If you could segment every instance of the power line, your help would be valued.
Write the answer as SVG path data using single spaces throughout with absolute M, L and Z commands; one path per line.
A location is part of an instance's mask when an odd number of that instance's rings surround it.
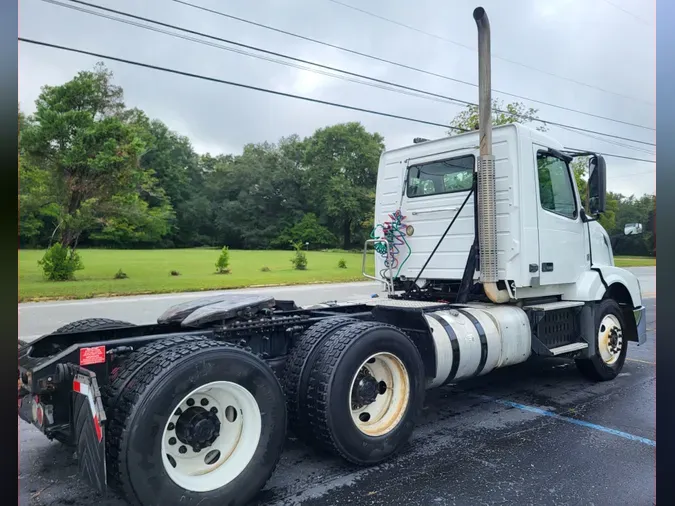
M 316 39 L 236 16 L 220 11 L 208 8 L 180 0 L 171 0 L 177 3 L 237 21 L 296 38 L 328 47 L 366 58 L 424 74 L 478 88 L 477 84 L 467 81 L 434 72 L 358 51 L 335 44 Z M 493 92 L 571 112 L 644 129 L 655 131 L 655 128 L 650 127 L 588 112 L 508 92 L 503 91 L 493 88 Z
M 87 5 L 105 11 L 117 14 L 200 36 L 271 55 L 359 78 L 431 97 L 469 106 L 478 107 L 478 104 L 471 102 L 384 80 L 356 73 L 272 51 L 203 33 L 136 15 L 100 6 L 79 0 L 67 0 L 73 3 Z M 629 141 L 647 145 L 655 146 L 655 143 L 638 140 L 551 121 L 545 120 L 494 108 L 493 111 L 530 121 L 536 121 L 545 124 L 565 127 L 584 132 L 593 133 L 617 139 Z M 151 27 L 130 22 L 78 7 L 61 3 L 55 0 L 41 0 L 46 2 L 124 23 L 155 31 L 159 31 Z M 262 58 L 258 56 L 217 45 L 209 44 L 213 46 L 258 58 Z M 185 39 L 180 35 L 163 31 L 159 32 Z M 340 79 L 342 77 L 323 73 L 323 74 Z M 187 39 L 199 43 L 206 42 L 194 39 Z M 271 59 L 263 58 L 276 63 L 282 63 Z M 303 69 L 305 70 L 322 73 L 313 69 Z M 367 83 L 360 82 L 358 83 L 368 85 Z
M 444 124 L 378 111 L 312 98 L 244 84 L 178 70 L 135 61 L 88 51 L 30 39 L 18 37 L 19 41 L 30 44 L 47 47 L 119 62 L 131 65 L 193 78 L 237 87 L 310 102 L 386 117 L 457 130 L 467 133 L 467 130 L 454 127 Z M 597 153 L 604 156 L 624 158 L 652 163 L 656 161 L 628 157 L 606 153 Z M 564 148 L 569 150 L 582 151 L 588 151 L 572 148 Z
M 451 98 L 426 96 L 416 92 L 414 88 L 404 89 L 397 89 L 386 84 L 386 81 L 374 80 L 378 82 L 371 83 L 347 76 L 337 75 L 329 72 L 303 65 L 285 61 L 262 55 L 257 54 L 233 47 L 230 47 L 201 39 L 159 28 L 133 21 L 94 11 L 85 8 L 67 4 L 54 0 L 42 0 L 43 2 L 52 4 L 129 25 L 197 43 L 243 55 L 302 70 L 376 88 L 419 98 L 445 103 L 449 102 L 453 105 L 465 105 L 463 102 L 453 103 Z M 179 26 L 175 29 L 181 29 Z M 206 33 L 204 36 L 209 37 Z
M 634 161 L 638 161 L 648 163 L 656 163 L 656 161 L 654 160 L 643 159 L 639 158 L 607 153 L 600 152 L 592 150 L 587 150 L 576 148 L 566 147 L 563 149 L 575 152 L 591 152 L 599 155 L 630 160 Z
M 647 149 L 613 140 L 604 138 L 590 134 L 582 132 L 578 132 L 565 127 L 561 127 L 568 131 L 576 134 L 585 136 L 591 138 L 617 146 L 622 147 L 644 153 L 650 155 L 655 156 L 654 152 Z
M 326 105 L 398 119 L 434 126 L 453 129 L 462 132 L 467 132 L 467 130 L 439 123 L 392 114 L 323 100 L 278 91 L 216 78 L 187 72 L 121 58 L 69 47 L 18 37 L 19 41 L 31 44 L 48 47 L 110 60 L 146 68 L 175 74 L 184 76 L 218 83 L 286 97 Z
M 611 6 L 612 6 L 617 9 L 622 11 L 632 17 L 644 24 L 648 25 L 653 26 L 653 24 L 629 11 L 618 5 L 608 0 L 602 0 L 606 3 Z
M 328 0 L 328 1 L 359 12 L 372 17 L 394 24 L 419 33 L 468 49 L 476 52 L 476 48 L 420 29 L 360 8 L 337 0 Z M 498 59 L 526 68 L 583 86 L 621 97 L 654 106 L 654 103 L 608 90 L 563 76 L 513 60 L 503 57 L 497 56 L 493 54 L 494 58 Z

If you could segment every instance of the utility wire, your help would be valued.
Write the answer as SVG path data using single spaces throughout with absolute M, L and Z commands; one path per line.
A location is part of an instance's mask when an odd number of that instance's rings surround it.
M 608 0 L 603 0 L 604 2 L 613 7 L 625 13 L 639 21 L 644 24 L 651 26 L 653 26 L 653 24 L 646 20 L 640 17 L 620 6 Z
M 586 150 L 577 148 L 565 147 L 564 149 L 569 151 L 576 152 L 591 152 L 599 155 L 630 160 L 643 162 L 647 163 L 651 163 L 655 164 L 656 162 L 655 160 L 643 159 L 639 158 L 607 153 L 600 152 L 593 150 Z
M 457 130 L 463 132 L 467 132 L 467 130 L 454 127 L 444 124 L 378 111 L 332 102 L 312 98 L 244 84 L 178 70 L 149 64 L 84 50 L 18 37 L 18 40 L 25 43 L 57 49 L 70 52 L 77 53 L 127 64 L 207 81 L 228 85 L 295 99 L 376 115 L 413 122 Z M 596 153 L 604 156 L 624 158 L 651 163 L 656 163 L 652 160 L 641 159 L 606 153 Z M 573 148 L 564 148 L 575 151 L 589 151 Z
M 328 1 L 359 12 L 364 14 L 408 29 L 467 49 L 475 52 L 477 48 L 420 29 L 357 7 L 337 0 L 328 0 Z M 571 82 L 576 84 L 635 101 L 644 103 L 648 105 L 654 105 L 656 104 L 634 97 L 625 95 L 566 77 L 513 60 L 492 54 L 494 58 L 498 59 L 554 77 Z
M 568 131 L 576 134 L 585 136 L 591 138 L 617 146 L 633 150 L 644 153 L 650 155 L 655 156 L 655 152 L 649 150 L 641 147 L 628 144 L 618 141 L 612 140 L 586 133 L 580 132 L 575 131 L 565 127 L 561 127 Z
M 70 2 L 90 6 L 102 10 L 162 26 L 208 38 L 267 54 L 310 65 L 336 72 L 397 88 L 463 105 L 478 107 L 478 104 L 471 102 L 384 80 L 310 61 L 271 51 L 192 30 L 128 13 L 100 6 L 79 0 L 67 0 Z M 647 142 L 574 126 L 513 113 L 495 108 L 493 111 L 530 121 L 569 128 L 583 132 L 593 133 L 609 137 L 647 145 L 655 146 L 655 143 Z M 131 24 L 118 18 L 107 16 L 97 12 L 66 4 L 53 0 L 41 0 L 45 2 L 125 23 Z M 139 27 L 157 31 L 148 26 L 131 23 Z M 172 33 L 162 32 L 174 36 L 181 36 Z M 246 54 L 250 56 L 257 57 L 256 55 Z M 203 42 L 193 39 L 189 39 L 198 42 Z M 313 71 L 315 69 L 304 69 Z M 333 75 L 332 77 L 341 78 Z
M 430 121 L 412 118 L 378 111 L 312 98 L 244 84 L 178 70 L 121 58 L 69 47 L 18 37 L 19 41 L 31 44 L 48 47 L 110 60 L 146 68 L 175 74 L 184 76 L 218 83 L 272 94 L 330 106 L 398 119 L 434 126 L 453 129 L 462 132 L 467 132 L 468 130 Z
M 364 85 L 393 92 L 448 104 L 448 100 L 424 95 L 416 92 L 412 89 L 408 91 L 404 89 L 400 89 L 387 85 L 384 80 L 381 84 L 377 82 L 368 82 L 355 78 L 344 75 L 337 75 L 333 73 L 305 65 L 295 63 L 281 60 L 232 47 L 178 33 L 130 20 L 124 19 L 103 13 L 90 10 L 85 8 L 67 4 L 54 0 L 42 0 L 43 2 L 52 4 L 121 23 L 133 26 L 212 47 L 290 67 L 346 81 Z M 453 105 L 466 105 L 462 103 L 457 103 L 449 102 Z
M 212 9 L 181 0 L 172 0 L 173 2 L 206 12 L 275 32 L 342 51 L 359 56 L 420 73 L 443 79 L 470 86 L 477 88 L 478 84 L 419 68 L 399 62 L 372 55 L 331 43 L 309 37 L 239 17 L 220 11 Z M 650 127 L 588 112 L 524 96 L 503 91 L 492 88 L 493 92 L 563 110 L 639 128 L 655 131 L 655 128 Z

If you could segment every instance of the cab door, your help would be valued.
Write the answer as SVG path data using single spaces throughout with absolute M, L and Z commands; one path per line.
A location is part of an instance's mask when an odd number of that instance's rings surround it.
M 579 277 L 589 266 L 585 228 L 580 216 L 581 204 L 573 175 L 569 164 L 562 155 L 543 146 L 534 144 L 533 149 L 533 156 L 535 160 L 537 183 L 537 206 L 540 259 L 539 272 L 541 285 L 575 283 Z

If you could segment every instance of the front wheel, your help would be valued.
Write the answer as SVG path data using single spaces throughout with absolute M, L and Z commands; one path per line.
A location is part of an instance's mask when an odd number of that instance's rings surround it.
M 147 363 L 122 393 L 108 428 L 108 467 L 109 483 L 133 503 L 145 506 L 164 506 L 188 504 L 237 506 L 247 504 L 259 492 L 271 475 L 281 455 L 286 433 L 286 408 L 282 389 L 271 368 L 255 355 L 233 346 L 208 340 L 201 340 L 174 346 L 158 354 Z
M 596 308 L 595 319 L 595 343 L 596 353 L 590 358 L 576 360 L 577 366 L 582 375 L 593 381 L 606 381 L 614 379 L 620 372 L 624 364 L 627 353 L 627 341 L 624 336 L 625 323 L 622 310 L 617 302 L 611 299 L 603 300 Z

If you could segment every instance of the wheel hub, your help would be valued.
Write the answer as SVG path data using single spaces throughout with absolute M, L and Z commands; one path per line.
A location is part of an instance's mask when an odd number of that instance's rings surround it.
M 609 339 L 609 348 L 612 353 L 618 353 L 620 350 L 619 333 L 616 328 L 612 328 L 610 332 Z
M 221 424 L 216 414 L 201 407 L 191 407 L 183 412 L 176 423 L 176 435 L 181 442 L 192 447 L 194 451 L 199 451 L 203 448 L 210 446 L 219 437 Z
M 379 385 L 377 380 L 367 371 L 360 373 L 360 379 L 357 380 L 354 398 L 356 404 L 360 407 L 373 403 L 376 399 L 379 393 Z

